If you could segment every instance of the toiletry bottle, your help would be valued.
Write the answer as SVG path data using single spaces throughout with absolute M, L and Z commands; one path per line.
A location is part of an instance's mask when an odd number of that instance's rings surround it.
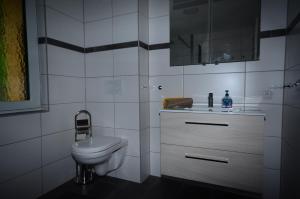
M 208 100 L 208 107 L 213 107 L 213 93 L 209 93 Z
M 222 102 L 222 108 L 232 108 L 232 100 L 230 96 L 229 95 L 229 90 L 225 90 L 226 94 L 225 93 L 225 97 L 223 97 Z

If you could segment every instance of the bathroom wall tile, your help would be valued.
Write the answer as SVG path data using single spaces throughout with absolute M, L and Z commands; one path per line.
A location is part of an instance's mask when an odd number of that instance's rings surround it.
M 45 136 L 42 137 L 42 163 L 43 165 L 48 164 L 71 155 L 72 144 L 74 143 L 75 130 L 69 130 L 62 132 L 53 134 Z
M 160 136 L 161 138 L 160 132 L 160 128 L 150 128 L 150 151 L 156 153 L 160 153 L 160 147 L 161 141 Z
M 83 23 L 60 13 L 52 9 L 47 8 L 46 12 L 47 26 L 47 36 L 51 38 L 59 40 L 65 42 L 80 46 L 84 46 L 84 44 Z
M 34 171 L 9 181 L 5 183 L 0 184 L 0 189 L 2 199 L 3 198 L 8 199 L 33 198 L 37 198 L 42 194 L 41 169 L 38 169 Z
M 150 155 L 150 162 L 151 168 L 150 166 L 151 170 L 151 175 L 159 177 L 161 176 L 160 157 L 160 153 L 155 153 L 151 152 Z
M 264 140 L 264 168 L 275 169 L 280 169 L 281 151 L 281 139 L 276 137 L 265 137 Z
M 290 105 L 291 106 L 300 108 L 300 95 L 299 88 L 295 87 L 291 88 L 286 88 L 284 92 L 284 104 Z M 285 71 L 285 75 L 284 82 L 285 80 L 285 85 L 292 85 L 296 83 L 296 82 L 300 80 L 300 64 L 299 66 L 291 68 Z
M 139 104 L 140 118 L 140 129 L 146 129 L 150 127 L 150 106 L 149 102 L 144 102 Z
M 45 27 L 46 29 L 45 16 L 45 7 L 42 5 L 37 5 L 37 9 L 36 7 L 37 13 L 37 27 L 38 37 L 44 37 L 46 36 L 46 32 Z
M 263 194 L 263 198 L 266 199 L 279 199 L 280 193 L 280 170 L 266 169 L 264 169 L 264 179 Z
M 147 76 L 148 78 L 149 74 L 149 51 L 143 48 L 139 47 L 139 57 L 138 55 L 139 59 L 139 75 L 143 76 Z
M 149 78 L 150 94 L 150 100 L 153 101 L 160 101 L 164 98 L 169 97 L 182 97 L 183 95 L 183 78 L 182 74 L 177 76 L 159 76 L 151 77 Z M 161 86 L 161 90 L 159 90 L 158 86 Z M 193 88 L 194 90 L 194 85 Z
M 113 2 L 113 14 L 114 16 L 118 15 L 122 15 L 130 13 L 137 12 L 138 10 L 138 0 L 112 0 Z
M 158 127 L 159 129 L 160 125 L 160 118 L 159 114 L 161 109 L 162 109 L 162 102 L 150 102 L 150 127 Z
M 45 112 L 41 114 L 41 118 L 42 134 L 45 135 L 52 133 L 57 132 L 73 129 L 75 124 L 74 123 L 74 117 L 76 113 L 80 110 L 84 108 L 84 104 L 82 103 L 76 103 L 72 104 L 68 104 L 50 105 L 49 109 L 50 111 L 49 112 Z
M 33 113 L 29 114 L 26 114 L 10 116 L 0 117 L 0 124 L 1 128 L 0 139 L 0 145 L 8 144 L 10 143 L 28 139 L 40 136 L 41 135 L 40 126 L 40 114 L 38 113 Z M 28 124 L 32 124 L 33 125 L 28 125 Z
M 144 156 L 150 155 L 150 128 L 146 128 L 142 130 L 140 130 L 140 148 L 141 152 L 140 150 L 141 157 Z M 149 163 L 150 165 L 150 160 Z
M 110 128 L 98 126 L 93 126 L 92 129 L 93 136 L 114 136 L 115 134 L 115 130 L 114 128 Z
M 149 177 L 150 173 L 150 153 L 148 153 L 141 156 L 141 169 L 140 176 L 141 182 L 143 182 Z
M 272 37 L 274 38 L 269 38 L 261 39 L 260 42 L 260 54 L 259 61 L 247 61 L 246 64 L 246 70 L 249 71 L 263 71 L 278 70 L 282 70 L 284 69 L 285 57 L 285 45 L 286 41 L 285 37 Z
M 117 129 L 116 130 L 116 134 L 115 132 L 116 137 L 120 137 L 127 140 L 128 141 L 127 154 L 127 155 L 134 156 L 140 156 L 140 140 L 139 131 L 135 130 Z
M 285 64 L 285 69 L 286 69 L 300 65 L 300 58 L 298 55 L 299 49 L 300 51 L 300 46 L 298 45 L 300 42 L 300 36 L 299 32 L 300 28 L 300 23 L 298 23 L 289 34 L 286 38 L 286 50 L 285 57 L 286 55 Z M 299 3 L 300 5 L 300 2 Z
M 283 98 L 283 88 L 282 90 L 283 82 L 283 71 L 278 71 L 274 72 L 255 72 L 247 73 L 246 76 L 246 103 L 263 103 L 282 104 Z
M 140 95 L 139 100 L 141 102 L 149 102 L 150 93 L 149 92 L 149 77 L 147 76 L 139 76 L 139 97 Z
M 113 77 L 101 77 L 99 78 L 86 78 L 86 98 L 88 102 L 113 102 L 114 98 L 114 94 L 112 90 L 111 89 L 113 82 Z
M 128 48 L 115 50 L 113 51 L 114 63 L 114 74 L 115 76 L 126 75 L 138 75 L 138 69 L 139 65 L 138 60 L 139 62 L 138 53 L 138 48 L 136 47 L 132 48 Z
M 111 1 L 113 0 L 90 0 L 88 1 L 84 1 L 84 8 L 85 20 L 86 22 L 99 20 L 112 17 L 112 5 Z
M 112 44 L 113 40 L 112 33 L 113 35 L 113 22 L 112 18 L 108 18 L 110 19 L 105 19 L 98 21 L 90 22 L 85 24 L 85 47 L 92 47 L 104 45 Z
M 92 117 L 92 124 L 95 125 L 103 127 L 108 127 L 113 128 L 114 126 L 114 104 L 112 103 L 87 103 L 87 110 L 91 113 Z
M 6 161 L 2 161 L 0 165 L 0 183 L 4 182 L 10 179 L 24 174 L 33 170 L 41 167 L 41 141 L 40 137 L 35 139 L 29 140 L 22 142 L 8 145 L 0 147 L 0 158 Z
M 86 62 L 85 61 L 86 67 L 86 77 L 92 77 L 109 76 L 113 76 L 113 69 L 114 71 L 113 65 L 114 67 L 113 55 L 112 51 L 105 51 L 101 52 L 89 53 L 85 54 Z
M 170 67 L 170 49 L 161 49 L 159 50 L 153 50 L 149 51 L 149 74 L 150 76 L 165 75 L 179 75 L 183 74 L 183 67 L 180 66 L 176 67 Z
M 138 0 L 138 10 L 139 14 L 140 14 L 144 16 L 147 18 L 149 18 L 149 0 Z
M 113 172 L 112 172 L 114 176 L 118 178 L 140 183 L 140 158 L 138 157 L 126 156 L 124 161 L 121 167 L 117 170 Z
M 139 34 L 139 40 L 147 44 L 149 43 L 149 21 L 148 17 L 145 16 L 139 12 L 139 22 L 138 20 L 139 24 L 139 32 L 138 30 Z M 146 0 L 142 0 L 144 1 Z
M 166 43 L 170 42 L 170 37 L 169 16 L 162 16 L 164 17 L 150 18 L 149 21 L 149 43 L 152 44 L 162 43 Z
M 48 54 L 48 74 L 60 75 L 73 76 L 83 77 L 84 75 L 84 55 L 81 53 L 73 51 L 59 47 L 49 45 L 47 46 Z
M 121 87 L 120 91 L 116 92 L 115 97 L 115 102 L 139 102 L 139 80 L 138 76 L 123 76 L 115 78 L 115 82 L 116 81 L 121 83 Z
M 85 89 L 84 84 L 84 78 L 74 77 L 53 76 L 49 76 L 48 81 L 49 79 L 49 103 L 52 104 L 62 103 L 79 102 L 83 102 L 85 97 L 84 90 Z
M 292 21 L 293 20 L 295 19 L 299 12 L 300 4 L 300 2 L 297 0 L 289 0 L 288 3 L 288 9 L 287 7 L 288 13 L 288 24 L 286 25 L 289 25 Z
M 63 0 L 65 1 L 57 0 L 46 0 L 46 6 L 57 10 L 77 19 L 81 21 L 83 21 L 83 8 L 82 10 L 83 4 L 83 0 Z
M 133 129 L 138 130 L 140 129 L 139 124 L 139 103 L 116 103 L 115 106 L 115 128 L 128 129 Z
M 184 74 L 189 74 L 193 75 L 198 74 L 217 73 L 228 73 L 245 72 L 245 62 L 233 62 L 231 63 L 220 63 L 216 65 L 214 64 L 208 64 L 204 66 L 202 65 L 192 65 L 184 66 Z
M 261 1 L 261 31 L 272 30 L 277 29 L 286 28 L 287 16 L 287 0 L 265 0 Z
M 71 180 L 74 176 L 75 178 L 75 161 L 70 157 L 67 158 L 59 161 L 58 161 L 52 164 L 46 165 L 48 166 L 43 167 L 43 193 L 46 193 L 51 190 L 55 188 L 69 180 Z
M 289 147 L 293 149 L 295 151 L 299 151 L 300 149 L 299 141 L 300 139 L 299 128 L 300 108 L 290 107 L 292 106 L 285 105 L 284 107 L 283 116 L 284 120 L 283 121 L 283 126 L 282 137 L 284 142 L 288 143 Z
M 233 100 L 233 105 L 235 104 L 244 103 L 244 80 L 245 76 L 244 73 L 233 73 L 229 74 L 215 74 L 193 75 L 184 75 L 184 97 L 192 97 L 195 102 L 207 103 L 208 99 L 208 93 L 212 92 L 214 96 L 214 104 L 221 104 L 221 100 L 225 94 L 225 90 L 229 90 L 229 94 Z
M 169 0 L 149 0 L 149 17 L 158 17 L 162 16 L 169 15 Z
M 116 43 L 120 43 L 125 42 L 134 41 L 138 40 L 138 17 L 137 13 L 133 13 L 133 14 L 124 15 L 115 17 L 113 19 L 113 42 Z
M 246 104 L 246 109 L 248 108 L 252 108 L 260 110 L 266 114 L 265 127 L 265 136 L 276 137 L 280 138 L 281 137 L 282 123 L 282 105 L 261 104 Z

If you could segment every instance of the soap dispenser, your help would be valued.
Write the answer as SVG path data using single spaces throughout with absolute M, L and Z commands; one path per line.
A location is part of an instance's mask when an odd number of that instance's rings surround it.
M 225 95 L 222 99 L 222 108 L 232 108 L 232 100 L 230 96 L 229 95 L 229 90 L 225 90 L 226 94 Z

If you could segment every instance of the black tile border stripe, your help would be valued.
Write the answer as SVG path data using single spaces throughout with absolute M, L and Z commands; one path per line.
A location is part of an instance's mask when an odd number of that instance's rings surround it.
M 297 14 L 297 15 L 288 26 L 287 29 L 287 33 L 290 33 L 300 21 L 300 13 Z
M 124 48 L 137 47 L 138 45 L 138 41 L 131 41 L 133 42 L 128 42 L 112 44 L 108 45 L 100 46 L 85 48 L 85 53 L 89 53 L 105 51 L 112 50 L 120 49 Z
M 269 38 L 274 37 L 285 36 L 287 34 L 287 30 L 285 29 L 278 29 L 274 30 L 264 31 L 260 32 L 260 38 Z
M 149 50 L 155 50 L 162 49 L 166 49 L 170 48 L 170 43 L 161 43 L 159 44 L 155 44 L 149 45 Z
M 63 48 L 79 52 L 84 53 L 85 51 L 86 50 L 82 47 L 71 44 L 64 42 L 54 39 L 46 37 L 41 37 L 38 39 L 38 43 L 41 44 L 49 44 Z

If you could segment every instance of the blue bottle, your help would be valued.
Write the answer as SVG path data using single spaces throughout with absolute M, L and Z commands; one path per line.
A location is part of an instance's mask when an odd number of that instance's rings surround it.
M 222 98 L 222 108 L 232 108 L 232 100 L 230 96 L 229 95 L 229 90 L 225 90 L 225 93 L 226 91 L 225 97 Z

